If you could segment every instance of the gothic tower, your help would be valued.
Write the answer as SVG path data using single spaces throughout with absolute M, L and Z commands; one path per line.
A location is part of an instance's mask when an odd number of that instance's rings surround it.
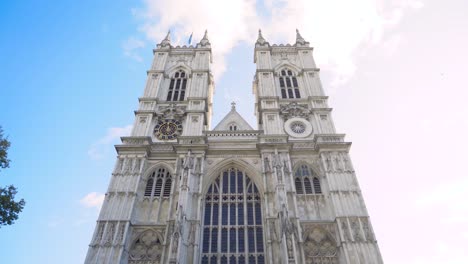
M 169 33 L 153 52 L 154 58 L 136 115 L 131 136 L 122 138 L 122 144 L 116 146 L 118 158 L 106 196 L 86 258 L 85 264 L 131 264 L 188 263 L 199 264 L 230 263 L 281 264 L 285 263 L 342 264 L 374 264 L 383 263 L 348 153 L 351 143 L 344 141 L 344 135 L 335 132 L 327 99 L 322 88 L 309 44 L 297 33 L 296 43 L 292 45 L 270 45 L 259 32 L 254 53 L 254 61 L 257 66 L 253 84 L 258 129 L 252 128 L 238 113 L 233 102 L 231 111 L 210 131 L 214 85 L 211 73 L 211 46 L 206 33 L 196 46 L 171 46 Z

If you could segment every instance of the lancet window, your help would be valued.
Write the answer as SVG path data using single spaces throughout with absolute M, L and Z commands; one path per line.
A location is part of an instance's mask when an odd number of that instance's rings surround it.
M 170 172 L 165 168 L 162 167 L 155 170 L 148 179 L 145 190 L 144 196 L 149 197 L 169 197 L 171 192 L 172 182 L 172 178 Z
M 178 70 L 174 75 L 170 82 L 169 89 L 167 96 L 167 101 L 183 101 L 185 97 L 186 88 L 187 84 L 187 77 L 185 72 L 181 70 Z
M 319 178 L 315 175 L 314 174 L 307 165 L 301 165 L 295 172 L 295 181 L 296 193 L 299 194 L 321 194 L 322 192 Z
M 250 263 L 261 264 L 265 263 L 263 232 L 261 200 L 259 191 L 256 186 L 244 172 L 235 168 L 231 168 L 222 172 L 209 188 L 205 198 L 205 206 L 203 218 L 202 252 L 201 261 L 202 264 L 216 264 L 220 263 L 239 264 L 245 264 Z
M 286 69 L 281 70 L 279 80 L 281 92 L 281 97 L 285 99 L 296 99 L 301 98 L 297 79 L 296 77 L 290 69 L 284 68 Z

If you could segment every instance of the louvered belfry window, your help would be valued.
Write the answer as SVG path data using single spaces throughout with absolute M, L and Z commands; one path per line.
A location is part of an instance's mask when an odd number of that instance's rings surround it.
M 319 178 L 315 175 L 314 174 L 307 165 L 301 165 L 295 172 L 295 181 L 296 193 L 299 194 L 321 194 L 322 192 Z
M 201 248 L 202 252 L 201 264 L 217 264 L 221 263 L 232 264 L 245 264 L 250 263 L 261 264 L 265 263 L 263 232 L 261 200 L 259 192 L 256 186 L 244 172 L 235 168 L 224 170 L 209 188 L 205 198 L 205 206 L 203 218 L 203 231 Z
M 145 190 L 144 196 L 149 197 L 169 197 L 171 192 L 172 180 L 171 176 L 168 170 L 164 168 L 157 168 L 151 175 L 148 179 Z
M 287 69 L 283 69 L 282 71 L 281 69 L 279 80 L 281 92 L 281 97 L 285 99 L 297 99 L 301 98 L 298 84 L 296 76 L 295 76 L 291 70 Z
M 182 101 L 186 98 L 185 97 L 187 82 L 187 77 L 185 72 L 181 70 L 179 70 L 179 71 L 175 73 L 173 78 L 171 78 L 169 89 L 166 101 Z

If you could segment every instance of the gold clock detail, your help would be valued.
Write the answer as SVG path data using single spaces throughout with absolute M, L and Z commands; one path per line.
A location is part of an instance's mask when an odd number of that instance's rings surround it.
M 167 120 L 162 120 L 158 122 L 154 129 L 154 133 L 157 138 L 161 140 L 172 140 L 177 138 L 177 136 L 181 134 L 182 130 L 182 125 L 179 121 L 170 119 L 165 119 Z

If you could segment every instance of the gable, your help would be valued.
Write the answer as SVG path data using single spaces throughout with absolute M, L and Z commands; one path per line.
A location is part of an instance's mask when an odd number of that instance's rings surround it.
M 216 131 L 220 131 L 239 130 L 254 130 L 240 114 L 236 111 L 234 107 L 233 108 L 218 124 L 213 130 Z M 234 128 L 235 125 L 235 130 Z

